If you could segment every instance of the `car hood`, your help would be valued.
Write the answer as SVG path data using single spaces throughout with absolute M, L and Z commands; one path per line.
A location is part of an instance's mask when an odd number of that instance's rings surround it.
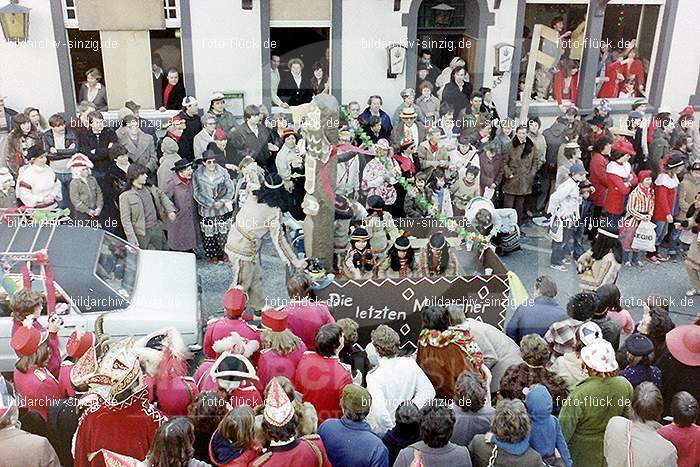
M 139 253 L 139 261 L 135 286 L 128 308 L 122 312 L 110 313 L 105 319 L 105 331 L 114 336 L 142 336 L 164 327 L 175 327 L 181 332 L 186 344 L 195 344 L 198 338 L 199 322 L 199 304 L 195 255 L 189 253 L 169 252 L 142 249 Z

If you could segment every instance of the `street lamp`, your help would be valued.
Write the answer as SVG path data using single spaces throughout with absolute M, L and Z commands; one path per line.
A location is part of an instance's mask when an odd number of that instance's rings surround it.
M 455 8 L 445 3 L 441 3 L 430 8 L 434 11 L 434 27 L 446 27 L 450 25 Z
M 19 0 L 10 0 L 10 3 L 0 9 L 0 23 L 4 35 L 7 41 L 11 41 L 18 42 L 27 40 L 29 31 L 29 20 L 30 8 L 18 5 Z

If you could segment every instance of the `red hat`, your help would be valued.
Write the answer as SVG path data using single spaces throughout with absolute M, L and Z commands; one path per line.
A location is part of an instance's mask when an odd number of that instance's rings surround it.
M 11 346 L 20 356 L 29 356 L 35 353 L 41 344 L 46 338 L 40 330 L 33 327 L 33 319 L 29 315 L 22 325 L 11 338 Z
M 687 106 L 679 112 L 679 119 L 680 117 L 689 116 L 694 116 L 694 112 L 695 112 L 692 106 Z
M 282 136 L 282 140 L 286 140 L 286 138 L 290 136 L 294 136 L 297 141 L 300 137 L 300 135 L 291 128 L 285 128 L 282 133 L 281 138 Z
M 632 144 L 626 139 L 622 138 L 615 141 L 612 146 L 612 150 L 619 153 L 628 154 L 631 156 L 635 156 L 636 152 Z
M 650 170 L 643 170 L 639 172 L 638 176 L 638 180 L 640 184 L 646 179 L 648 178 L 652 178 L 652 171 Z
M 214 140 L 226 140 L 228 139 L 226 133 L 220 128 L 216 128 L 216 129 L 213 136 Z
M 74 359 L 78 359 L 91 347 L 95 344 L 95 334 L 89 331 L 75 330 L 69 337 L 66 346 L 67 355 Z
M 233 287 L 224 294 L 223 303 L 224 308 L 227 314 L 232 317 L 240 317 L 245 311 L 247 303 L 247 296 L 240 287 Z
M 683 364 L 694 367 L 700 366 L 700 326 L 696 325 L 679 326 L 666 334 L 666 343 L 668 350 L 674 358 Z
M 262 317 L 261 322 L 262 326 L 269 329 L 274 332 L 279 332 L 284 331 L 287 327 L 288 314 L 284 312 L 271 309 L 266 309 L 262 311 Z

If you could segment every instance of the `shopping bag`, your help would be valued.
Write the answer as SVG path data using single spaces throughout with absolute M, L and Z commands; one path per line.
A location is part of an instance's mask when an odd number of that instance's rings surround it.
M 548 235 L 551 239 L 553 241 L 558 243 L 563 241 L 563 226 L 562 219 L 557 215 L 551 219 Z
M 634 250 L 649 252 L 655 251 L 655 243 L 656 239 L 655 224 L 650 221 L 642 221 L 637 228 L 632 241 L 631 248 Z

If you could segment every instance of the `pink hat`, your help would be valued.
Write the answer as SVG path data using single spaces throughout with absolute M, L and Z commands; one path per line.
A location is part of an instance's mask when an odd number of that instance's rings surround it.
M 685 365 L 696 367 L 700 366 L 700 326 L 696 325 L 679 326 L 666 334 L 666 343 L 668 350 L 674 358 Z
M 263 417 L 266 421 L 274 426 L 280 427 L 286 425 L 292 418 L 294 414 L 294 409 L 293 405 L 277 380 L 273 379 L 270 384 L 270 387 L 267 396 L 263 413 Z

